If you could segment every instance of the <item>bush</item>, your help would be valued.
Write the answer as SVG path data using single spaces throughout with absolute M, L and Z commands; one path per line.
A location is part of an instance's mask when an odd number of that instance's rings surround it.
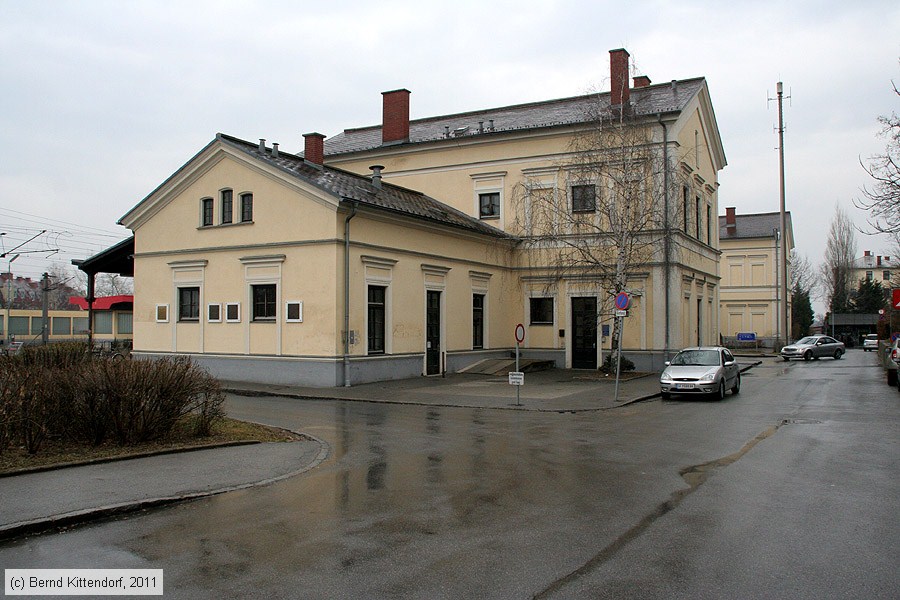
M 615 352 L 610 352 L 606 357 L 602 366 L 601 369 L 608 373 L 612 374 L 616 373 L 617 368 L 616 361 Z M 635 366 L 633 362 L 623 355 L 621 358 L 620 368 L 622 372 L 626 372 L 635 370 Z
M 0 453 L 13 445 L 22 446 L 30 453 L 36 453 L 45 439 L 55 437 L 99 445 L 110 439 L 121 445 L 129 445 L 167 437 L 177 424 L 187 422 L 190 434 L 199 437 L 209 435 L 213 424 L 225 415 L 221 407 L 224 397 L 217 380 L 186 358 L 167 358 L 156 360 L 109 360 L 93 358 L 85 344 L 56 344 L 33 348 L 11 357 L 0 357 Z

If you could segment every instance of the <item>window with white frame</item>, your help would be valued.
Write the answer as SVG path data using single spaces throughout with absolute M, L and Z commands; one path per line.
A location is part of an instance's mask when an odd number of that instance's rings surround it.
M 207 322 L 222 322 L 221 308 L 221 304 L 217 303 L 211 303 L 207 305 Z
M 286 322 L 294 322 L 298 323 L 303 321 L 303 303 L 300 301 L 288 301 L 286 304 L 285 318 Z
M 252 321 L 256 322 L 265 321 L 274 321 L 276 318 L 276 284 L 257 284 L 251 286 L 252 294 Z
M 231 323 L 235 323 L 240 322 L 241 318 L 240 311 L 240 303 L 225 303 L 225 318 L 226 322 Z
M 478 194 L 479 204 L 479 217 L 482 219 L 491 219 L 500 217 L 500 192 L 486 192 Z

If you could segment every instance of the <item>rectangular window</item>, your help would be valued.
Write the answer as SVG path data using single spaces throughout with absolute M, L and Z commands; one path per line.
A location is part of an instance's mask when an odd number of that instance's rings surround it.
M 87 317 L 74 317 L 73 320 L 73 333 L 77 335 L 87 333 L 88 329 L 88 321 Z
M 684 186 L 682 192 L 683 190 L 683 229 L 686 235 L 689 233 L 689 195 L 690 191 L 688 186 Z
M 573 212 L 594 212 L 596 209 L 596 188 L 594 184 L 588 185 L 573 185 L 571 189 L 572 197 L 572 208 Z
M 206 198 L 201 200 L 202 213 L 202 217 L 201 226 L 211 226 L 213 223 L 213 198 Z
M 891 277 L 890 271 L 883 271 L 882 278 L 883 276 L 883 281 L 890 281 Z
M 473 339 L 472 343 L 473 349 L 483 349 L 484 345 L 484 300 L 485 296 L 482 294 L 473 294 Z
M 67 317 L 54 317 L 52 320 L 52 324 L 51 333 L 54 335 L 71 335 L 71 318 Z
M 222 222 L 223 224 L 232 223 L 233 217 L 233 190 L 223 190 L 221 193 L 221 208 Z
M 9 331 L 10 335 L 28 335 L 29 331 L 29 317 L 25 316 L 11 316 L 9 319 Z
M 695 197 L 695 214 L 696 218 L 695 229 L 695 235 L 698 240 L 701 240 L 701 227 L 702 223 L 701 216 L 701 198 L 699 195 Z
M 178 321 L 199 321 L 200 287 L 186 287 L 184 288 L 178 288 L 179 308 Z
M 708 244 L 712 245 L 712 225 L 713 221 L 711 211 L 711 206 L 707 204 L 706 211 L 706 240 Z
M 240 322 L 240 303 L 226 303 L 225 308 L 225 314 L 226 322 Z
M 299 301 L 291 301 L 286 303 L 286 322 L 302 322 L 303 318 L 303 304 Z
M 133 333 L 133 314 L 129 312 L 118 312 L 116 315 L 116 327 L 117 335 L 129 335 Z
M 530 324 L 553 324 L 553 298 L 542 297 L 540 298 L 530 298 Z
M 252 193 L 241 194 L 241 222 L 253 222 L 253 197 Z
M 481 219 L 492 218 L 499 218 L 500 214 L 500 192 L 493 192 L 489 193 L 479 193 L 479 215 Z
M 274 321 L 276 318 L 276 284 L 252 285 L 252 321 Z
M 95 312 L 93 316 L 93 330 L 95 334 L 112 334 L 113 332 L 112 326 L 113 324 L 111 312 L 106 311 L 104 312 Z
M 368 354 L 381 354 L 385 353 L 385 321 L 386 309 L 385 305 L 386 293 L 386 287 L 370 285 L 368 289 Z
M 874 277 L 874 275 L 873 271 L 866 271 L 866 280 L 871 281 L 873 281 Z
M 212 303 L 207 305 L 207 322 L 222 322 L 221 311 L 221 304 L 216 303 Z
M 41 317 L 31 317 L 31 335 L 41 335 L 43 330 L 43 323 Z

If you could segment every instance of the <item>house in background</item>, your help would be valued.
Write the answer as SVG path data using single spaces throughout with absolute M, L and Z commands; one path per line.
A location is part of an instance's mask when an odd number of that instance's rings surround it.
M 653 85 L 643 75 L 630 84 L 628 52 L 611 51 L 612 92 L 410 121 L 408 90 L 383 93 L 383 124 L 346 131 L 328 140 L 318 133 L 305 134 L 303 155 L 285 153 L 278 144 L 252 143 L 221 134 L 119 220 L 134 233 L 134 334 L 136 355 L 188 354 L 223 379 L 329 386 L 457 371 L 486 358 L 509 356 L 517 323 L 526 325 L 525 356 L 553 360 L 559 367 L 597 368 L 610 341 L 598 324 L 612 321 L 611 290 L 591 271 L 560 276 L 522 248 L 521 210 L 513 201 L 521 193 L 549 193 L 564 209 L 596 218 L 596 199 L 611 192 L 610 182 L 602 175 L 587 183 L 572 176 L 573 139 L 591 125 L 591 106 L 625 116 L 644 136 L 643 157 L 664 161 L 665 169 L 630 182 L 639 191 L 662 185 L 666 197 L 643 196 L 669 208 L 665 228 L 643 232 L 658 242 L 652 259 L 626 274 L 633 303 L 625 320 L 624 349 L 640 369 L 660 367 L 669 349 L 718 341 L 719 265 L 717 215 L 718 173 L 726 163 L 706 81 L 698 78 Z
M 879 256 L 873 255 L 871 251 L 865 250 L 864 256 L 854 259 L 852 283 L 855 290 L 861 280 L 866 280 L 881 284 L 883 289 L 893 289 L 892 277 L 896 270 L 896 260 L 892 260 L 892 256 Z
M 781 276 L 783 272 L 781 244 L 786 242 L 788 257 L 794 245 L 790 211 L 786 213 L 786 235 L 782 236 L 780 232 L 780 212 L 739 215 L 734 207 L 727 207 L 725 216 L 719 216 L 719 240 L 721 253 L 720 327 L 725 343 L 733 343 L 739 333 L 754 333 L 762 346 L 770 347 L 778 340 L 785 340 L 785 333 L 781 331 L 781 313 L 785 300 L 781 296 Z M 790 289 L 788 292 L 787 305 L 788 333 L 791 327 Z

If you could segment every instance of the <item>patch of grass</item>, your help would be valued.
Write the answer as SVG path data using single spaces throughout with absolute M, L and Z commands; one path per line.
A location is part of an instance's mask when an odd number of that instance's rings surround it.
M 210 436 L 194 437 L 191 420 L 187 418 L 177 423 L 170 434 L 166 438 L 125 447 L 109 442 L 96 447 L 77 442 L 48 439 L 44 443 L 40 453 L 30 456 L 24 447 L 13 447 L 0 454 L 0 475 L 54 466 L 130 457 L 162 452 L 186 450 L 215 445 L 247 441 L 270 442 L 289 442 L 306 438 L 282 429 L 225 418 L 215 424 Z

